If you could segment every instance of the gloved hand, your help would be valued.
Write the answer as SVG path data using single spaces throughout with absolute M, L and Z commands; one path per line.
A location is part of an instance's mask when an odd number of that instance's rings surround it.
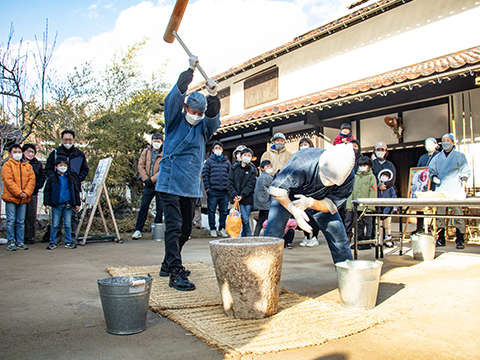
M 198 57 L 194 55 L 192 55 L 189 59 L 189 68 L 193 70 L 195 70 L 199 62 L 198 59 Z
M 312 233 L 312 228 L 308 223 L 309 219 L 307 213 L 306 215 L 305 211 L 297 207 L 292 203 L 291 202 L 288 206 L 288 210 L 294 217 L 296 221 L 298 226 L 303 230 L 309 233 Z
M 151 187 L 153 184 L 152 180 L 149 178 L 147 179 L 143 182 L 145 186 L 146 187 Z
M 435 184 L 440 184 L 441 182 L 441 181 L 438 177 L 434 176 L 433 179 L 432 179 Z
M 217 91 L 218 85 L 213 79 L 208 79 L 206 82 L 206 88 L 210 96 L 215 96 L 217 95 Z
M 305 197 L 304 195 L 295 195 L 294 197 L 298 199 L 298 200 L 293 201 L 293 204 L 298 208 L 302 210 L 304 210 L 308 208 L 313 207 L 314 203 L 314 199 L 309 197 Z

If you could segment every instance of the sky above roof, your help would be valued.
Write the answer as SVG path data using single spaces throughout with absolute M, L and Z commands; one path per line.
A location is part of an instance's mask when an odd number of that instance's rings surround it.
M 18 0 L 14 1 L 3 1 L 0 22 L 0 45 L 7 42 L 12 23 L 15 31 L 11 42 L 15 44 L 22 39 L 31 51 L 35 48 L 34 44 L 28 44 L 35 36 L 41 40 L 48 18 L 48 30 L 51 41 L 57 33 L 57 42 L 51 66 L 61 75 L 72 71 L 74 67 L 90 60 L 95 70 L 103 70 L 116 52 L 123 51 L 136 42 L 146 40 L 138 59 L 144 73 L 149 75 L 167 63 L 163 80 L 173 84 L 181 71 L 188 67 L 188 57 L 178 43 L 168 44 L 162 40 L 175 0 L 144 1 L 128 0 L 106 0 L 46 1 Z M 178 32 L 191 51 L 198 56 L 205 71 L 211 76 L 285 43 L 310 30 L 350 12 L 347 8 L 354 0 L 190 0 Z M 193 81 L 198 82 L 203 79 L 198 74 Z

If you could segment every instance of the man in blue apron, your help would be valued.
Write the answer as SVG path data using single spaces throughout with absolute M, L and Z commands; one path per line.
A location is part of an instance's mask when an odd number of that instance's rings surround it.
M 205 156 L 205 144 L 213 135 L 220 125 L 220 101 L 217 95 L 217 84 L 211 79 L 207 80 L 206 87 L 209 95 L 206 99 L 203 94 L 196 92 L 191 93 L 185 102 L 187 88 L 193 79 L 193 75 L 198 62 L 197 57 L 193 56 L 189 60 L 190 68 L 179 76 L 177 83 L 165 99 L 164 113 L 165 121 L 165 138 L 163 146 L 163 156 L 156 185 L 156 190 L 160 195 L 164 211 L 165 225 L 165 255 L 159 275 L 165 277 L 170 276 L 169 286 L 182 291 L 195 290 L 195 285 L 187 278 L 191 273 L 182 266 L 181 251 L 191 234 L 194 210 L 196 199 L 202 197 L 201 182 L 201 173 Z
M 293 216 L 302 230 L 312 233 L 312 227 L 308 224 L 309 218 L 305 211 L 307 209 L 312 209 L 312 217 L 326 238 L 334 263 L 352 259 L 349 241 L 341 218 L 337 209 L 345 202 L 352 192 L 353 188 L 355 175 L 352 171 L 355 161 L 355 157 L 352 144 L 340 144 L 328 149 L 308 148 L 293 154 L 285 166 L 272 183 L 269 191 L 276 199 L 270 205 L 268 220 L 264 235 L 273 237 L 282 238 L 288 219 Z

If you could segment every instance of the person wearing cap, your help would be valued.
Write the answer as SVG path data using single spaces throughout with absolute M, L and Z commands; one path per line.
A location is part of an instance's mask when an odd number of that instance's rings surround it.
M 452 134 L 445 134 L 442 138 L 442 144 L 443 150 L 430 161 L 429 168 L 429 177 L 435 185 L 435 191 L 443 193 L 446 197 L 456 199 L 466 199 L 466 184 L 471 172 L 465 155 L 455 150 L 455 141 Z M 455 219 L 456 235 L 456 249 L 464 249 L 465 219 Z M 445 246 L 445 219 L 439 217 L 436 222 L 439 230 L 436 246 Z M 451 207 L 452 211 L 454 215 L 463 215 L 463 211 L 461 207 Z M 437 207 L 437 215 L 446 215 L 446 207 Z
M 349 143 L 352 139 L 353 141 L 353 137 L 351 133 L 351 125 L 348 123 L 343 123 L 341 126 L 339 136 L 338 134 L 334 140 L 334 145 L 336 145 L 344 143 Z
M 282 238 L 288 219 L 293 215 L 299 227 L 308 232 L 312 232 L 312 227 L 308 224 L 309 218 L 304 210 L 309 209 L 314 210 L 312 217 L 326 238 L 334 263 L 352 259 L 352 255 L 343 223 L 338 212 L 338 207 L 345 202 L 352 192 L 355 176 L 352 171 L 355 160 L 352 144 L 343 144 L 327 149 L 312 148 L 296 152 L 285 167 L 277 176 L 270 188 L 270 194 L 276 198 L 271 204 L 269 212 L 269 219 L 264 235 L 273 237 Z
M 425 139 L 424 145 L 427 152 L 420 157 L 417 163 L 417 167 L 428 167 L 431 161 L 436 155 L 440 153 L 437 149 L 438 145 L 436 139 L 432 137 Z M 420 233 L 424 231 L 424 219 L 420 218 L 417 218 L 417 222 L 416 229 L 412 234 Z M 429 190 L 435 190 L 435 183 L 431 182 Z M 417 215 L 422 215 L 425 213 L 418 210 Z
M 271 139 L 273 145 L 264 152 L 261 158 L 261 162 L 265 160 L 269 160 L 272 165 L 274 175 L 278 173 L 285 165 L 288 161 L 292 155 L 285 147 L 286 141 L 284 134 L 280 133 L 276 133 Z
M 254 191 L 256 183 L 256 167 L 251 163 L 254 153 L 250 148 L 246 148 L 241 152 L 242 160 L 240 163 L 236 162 L 232 165 L 228 178 L 228 190 L 230 198 L 232 202 L 239 201 L 242 225 L 241 237 L 251 236 L 252 234 L 249 220 L 252 207 L 254 203 Z
M 241 163 L 242 158 L 241 157 L 241 152 L 247 147 L 244 145 L 240 145 L 233 151 L 232 156 L 232 164 L 234 164 L 236 162 Z
M 378 180 L 379 173 L 384 169 L 388 169 L 392 172 L 392 176 L 390 180 L 382 184 L 378 184 L 379 186 L 379 190 L 383 191 L 390 187 L 394 186 L 396 179 L 396 169 L 393 163 L 386 159 L 387 155 L 388 155 L 387 146 L 385 142 L 380 141 L 375 144 L 375 152 L 372 158 L 372 170 L 375 176 Z
M 225 229 L 227 214 L 228 216 L 228 203 L 229 197 L 227 185 L 228 177 L 230 171 L 231 165 L 227 157 L 223 152 L 223 144 L 219 141 L 214 141 L 212 148 L 212 153 L 203 166 L 202 175 L 204 187 L 207 197 L 207 206 L 208 218 L 211 235 L 213 237 L 217 237 L 217 230 L 215 222 L 215 215 L 218 205 L 219 219 L 218 233 L 224 237 L 229 237 Z
M 163 156 L 161 161 L 155 189 L 159 192 L 165 216 L 165 253 L 160 272 L 160 276 L 165 277 L 169 276 L 169 286 L 178 290 L 187 291 L 194 290 L 195 286 L 188 278 L 191 272 L 183 267 L 181 253 L 183 247 L 188 240 L 192 231 L 194 210 L 196 199 L 202 197 L 201 178 L 202 169 L 205 158 L 205 145 L 220 126 L 220 101 L 217 95 L 217 83 L 210 78 L 206 82 L 207 98 L 201 92 L 192 92 L 185 101 L 188 85 L 192 82 L 194 71 L 198 63 L 197 57 L 191 56 L 189 60 L 190 68 L 181 74 L 176 84 L 166 97 L 164 106 L 165 130 L 165 139 L 163 145 Z
M 152 144 L 142 151 L 138 164 L 138 170 L 140 178 L 144 185 L 144 189 L 140 209 L 138 213 L 135 229 L 131 239 L 137 240 L 140 239 L 142 235 L 142 231 L 148 215 L 150 205 L 153 198 L 155 198 L 156 212 L 154 223 L 162 223 L 163 209 L 159 194 L 155 190 L 155 186 L 162 157 L 162 153 L 163 135 L 159 133 L 152 134 Z

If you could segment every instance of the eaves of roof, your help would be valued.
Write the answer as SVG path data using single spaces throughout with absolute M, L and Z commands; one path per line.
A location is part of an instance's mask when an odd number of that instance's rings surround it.
M 480 46 L 472 48 L 388 72 L 346 84 L 275 104 L 249 112 L 221 119 L 221 125 L 217 132 L 226 132 L 232 128 L 256 125 L 261 122 L 273 121 L 281 117 L 293 115 L 300 112 L 311 111 L 317 109 L 321 110 L 325 107 L 339 106 L 352 101 L 362 101 L 378 95 L 385 96 L 396 91 L 409 90 L 415 87 L 421 87 L 424 82 L 440 83 L 449 76 L 459 75 L 463 73 L 469 73 L 473 76 L 475 71 L 480 71 Z
M 260 65 L 293 51 L 313 42 L 318 41 L 326 37 L 376 16 L 399 6 L 415 0 L 382 0 L 369 5 L 351 13 L 339 19 L 335 20 L 295 38 L 291 41 L 272 50 L 266 52 L 243 63 L 231 68 L 226 71 L 212 77 L 212 79 L 218 83 Z M 198 91 L 205 88 L 205 80 L 189 88 L 189 92 L 194 91 Z

